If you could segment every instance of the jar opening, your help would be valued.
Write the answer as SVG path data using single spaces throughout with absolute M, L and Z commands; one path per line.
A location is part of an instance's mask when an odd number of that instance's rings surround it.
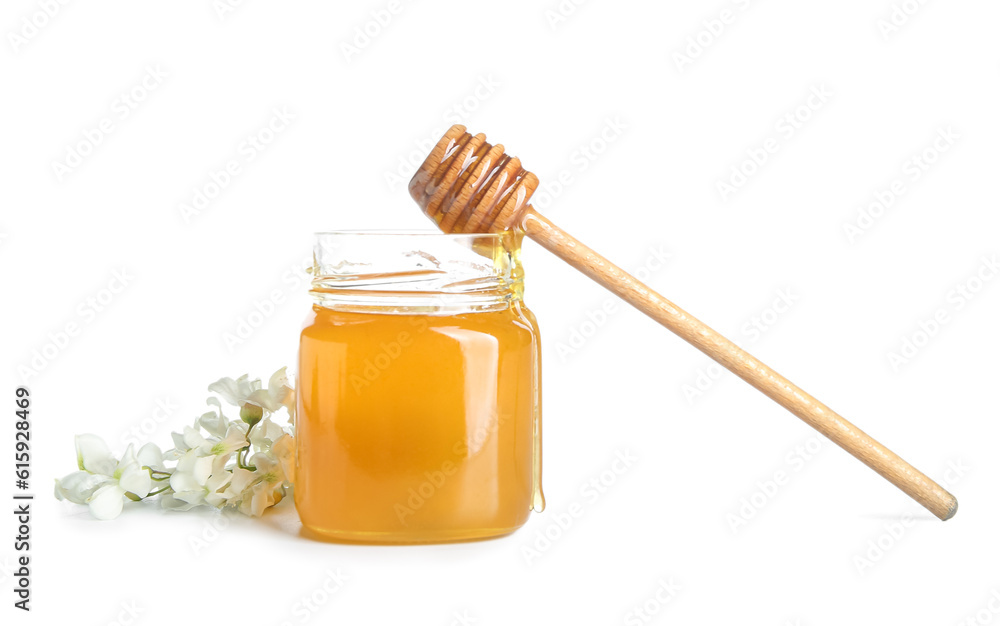
M 503 309 L 522 297 L 523 277 L 520 261 L 520 232 L 447 234 L 436 231 L 361 230 L 321 232 L 316 233 L 310 292 L 318 305 L 348 311 L 396 314 L 449 314 Z

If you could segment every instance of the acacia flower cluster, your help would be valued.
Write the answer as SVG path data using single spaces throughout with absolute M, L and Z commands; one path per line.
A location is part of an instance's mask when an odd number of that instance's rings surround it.
M 281 500 L 292 485 L 294 465 L 294 445 L 293 432 L 295 396 L 284 367 L 271 376 L 267 387 L 263 388 L 260 379 L 250 380 L 246 374 L 237 379 L 223 378 L 207 387 L 214 395 L 205 401 L 212 409 L 196 419 L 193 425 L 172 433 L 173 448 L 163 451 L 153 443 L 147 443 L 136 451 L 131 444 L 120 458 L 113 455 L 102 438 L 90 433 L 75 437 L 78 470 L 55 482 L 55 498 L 88 506 L 92 515 L 99 519 L 114 519 L 120 514 L 126 501 L 139 501 L 157 496 L 164 509 L 187 510 L 197 506 L 232 507 L 245 514 L 257 516 Z M 283 408 L 287 411 L 288 424 L 284 427 L 273 421 L 272 416 Z M 230 418 L 223 411 L 223 402 L 239 409 L 238 417 Z

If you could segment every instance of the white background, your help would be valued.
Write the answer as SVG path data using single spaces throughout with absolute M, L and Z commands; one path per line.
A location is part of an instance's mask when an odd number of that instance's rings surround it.
M 9 0 L 0 15 L 0 291 L 2 295 L 3 498 L 13 494 L 13 388 L 26 382 L 34 400 L 33 613 L 12 610 L 13 518 L 2 519 L 3 613 L 19 623 L 120 623 L 157 624 L 214 619 L 246 623 L 455 624 L 565 623 L 944 624 L 1000 622 L 997 379 L 999 283 L 981 260 L 1000 253 L 996 191 L 1000 55 L 996 2 L 836 2 L 586 2 L 557 22 L 558 2 L 402 2 L 384 27 L 389 3 L 245 2 L 220 17 L 213 1 L 68 3 L 47 20 L 32 0 Z M 52 499 L 51 481 L 74 470 L 73 434 L 100 433 L 120 452 L 129 430 L 153 424 L 140 438 L 161 443 L 203 411 L 206 384 L 222 376 L 261 376 L 295 360 L 298 329 L 310 305 L 299 266 L 317 229 L 430 227 L 404 190 L 422 148 L 456 120 L 504 144 L 545 182 L 570 181 L 535 202 L 555 222 L 630 270 L 650 264 L 649 284 L 750 350 L 956 493 L 961 503 L 957 518 L 942 524 L 860 463 L 728 373 L 707 372 L 708 358 L 623 304 L 604 320 L 594 312 L 615 299 L 533 244 L 526 244 L 527 302 L 539 317 L 544 341 L 545 485 L 549 508 L 508 539 L 426 547 L 367 547 L 319 543 L 303 538 L 290 500 L 260 520 L 221 520 L 210 511 L 169 514 L 138 504 L 112 523 L 91 520 L 85 508 Z M 198 215 L 185 221 L 179 208 L 233 158 L 241 171 Z M 580 492 L 626 451 L 640 459 L 594 502 Z M 277 107 L 295 116 L 251 162 L 240 144 L 267 125 Z M 53 166 L 107 118 L 112 130 L 61 178 Z M 276 289 L 281 303 L 239 346 L 223 342 Z M 34 375 L 21 370 L 71 322 L 82 330 Z M 892 203 L 851 238 L 844 230 L 895 184 Z M 119 271 L 128 283 L 100 312 L 86 312 Z M 732 194 L 719 192 L 735 166 L 754 171 Z M 339 570 L 350 579 L 331 596 L 321 592 L 328 572 Z M 909 337 L 921 344 L 902 365 L 889 362 Z M 948 320 L 927 337 L 919 328 L 941 308 Z M 557 520 L 576 502 L 585 512 L 562 531 Z M 766 144 L 775 150 L 760 166 L 746 161 Z M 312 612 L 300 603 L 308 596 L 323 599 Z M 132 89 L 142 101 L 122 107 Z M 154 414 L 158 401 L 176 408 Z

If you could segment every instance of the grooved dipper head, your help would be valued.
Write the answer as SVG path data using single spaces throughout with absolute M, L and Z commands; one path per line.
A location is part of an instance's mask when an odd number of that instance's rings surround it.
M 505 154 L 503 144 L 490 145 L 483 134 L 471 135 L 463 125 L 454 125 L 441 138 L 409 183 L 410 195 L 444 233 L 476 233 L 499 232 L 515 226 L 521 209 L 525 206 L 538 185 L 538 177 L 522 168 L 519 159 Z

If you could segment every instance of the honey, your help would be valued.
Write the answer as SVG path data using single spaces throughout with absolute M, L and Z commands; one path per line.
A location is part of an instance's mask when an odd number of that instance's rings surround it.
M 509 534 L 524 524 L 531 510 L 543 508 L 540 484 L 540 349 L 537 321 L 522 301 L 517 242 L 506 235 L 428 235 L 337 233 L 320 235 L 313 287 L 315 303 L 300 336 L 295 503 L 305 528 L 336 540 L 384 543 L 416 543 L 477 539 Z

